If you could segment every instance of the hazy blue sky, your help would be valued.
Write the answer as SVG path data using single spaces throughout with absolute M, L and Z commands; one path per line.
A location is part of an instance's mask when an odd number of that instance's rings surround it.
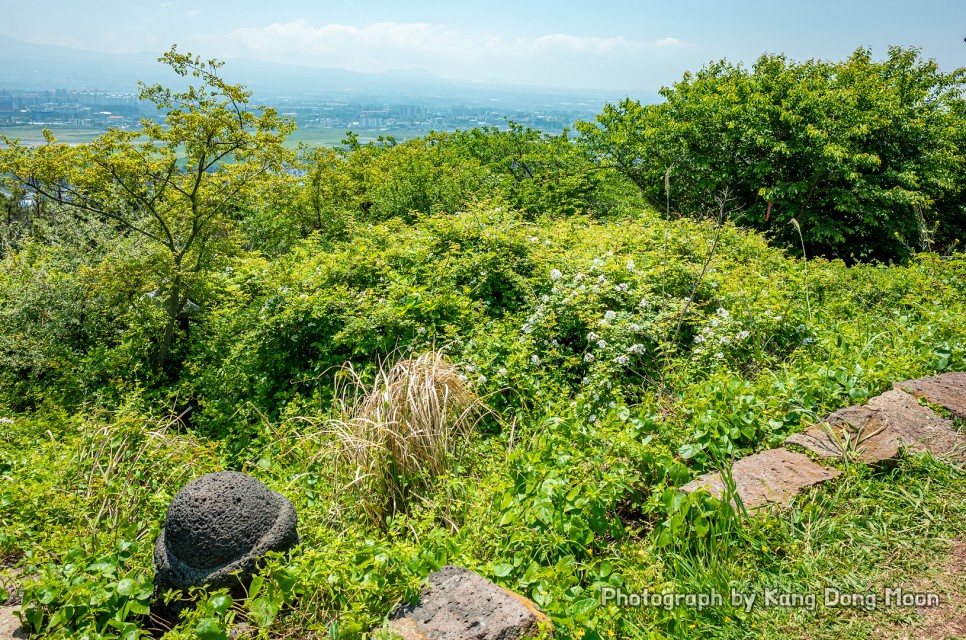
M 889 44 L 917 46 L 947 70 L 966 65 L 966 0 L 663 0 L 583 0 L 579 1 L 479 0 L 469 3 L 446 0 L 404 2 L 389 0 L 294 1 L 280 0 L 169 0 L 148 2 L 137 0 L 48 0 L 42 3 L 10 2 L 3 7 L 0 34 L 23 40 L 107 52 L 162 52 L 175 42 L 181 50 L 224 59 L 241 57 L 362 71 L 382 71 L 394 68 L 423 68 L 447 78 L 594 89 L 649 90 L 674 82 L 684 72 L 721 57 L 752 64 L 761 52 L 784 52 L 794 59 L 820 58 L 841 59 L 860 46 L 871 46 L 876 57 L 883 57 Z

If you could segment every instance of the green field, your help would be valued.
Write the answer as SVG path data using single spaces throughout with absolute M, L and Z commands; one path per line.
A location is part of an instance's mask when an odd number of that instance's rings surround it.
M 345 136 L 345 131 L 341 129 L 330 129 L 310 128 L 308 129 L 297 129 L 287 140 L 287 145 L 293 148 L 303 142 L 309 146 L 337 146 Z M 0 134 L 30 145 L 44 144 L 43 127 L 32 125 L 5 125 L 0 128 Z M 82 144 L 90 142 L 104 131 L 99 129 L 64 127 L 50 127 L 57 140 L 69 144 Z M 395 137 L 399 142 L 424 133 L 416 131 L 370 130 L 353 130 L 358 134 L 360 142 L 364 143 L 374 141 L 381 135 Z

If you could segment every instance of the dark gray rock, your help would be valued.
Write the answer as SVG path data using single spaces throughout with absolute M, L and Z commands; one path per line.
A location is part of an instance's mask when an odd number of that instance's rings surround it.
M 258 561 L 269 551 L 286 551 L 301 541 L 296 531 L 297 519 L 294 507 L 284 496 L 270 490 L 257 480 L 243 473 L 224 471 L 202 476 L 182 488 L 169 506 L 164 527 L 155 545 L 155 592 L 158 596 L 166 590 L 205 586 L 212 588 L 233 587 L 243 584 L 256 571 Z
M 447 566 L 429 576 L 429 584 L 421 591 L 419 604 L 399 606 L 391 615 L 390 629 L 405 640 L 514 640 L 536 636 L 541 629 L 552 630 L 551 622 L 530 600 L 495 584 L 469 570 L 454 566 Z

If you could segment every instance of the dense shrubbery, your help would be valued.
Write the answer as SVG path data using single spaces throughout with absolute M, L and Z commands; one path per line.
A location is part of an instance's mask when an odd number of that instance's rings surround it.
M 964 71 L 942 72 L 933 61 L 923 61 L 916 50 L 891 49 L 887 60 L 875 61 L 867 49 L 859 49 L 846 61 L 791 61 L 782 55 L 763 55 L 751 70 L 721 60 L 663 90 L 664 104 L 644 106 L 629 100 L 606 107 L 594 125 L 580 128 L 589 146 L 641 188 L 652 203 L 665 206 L 665 175 L 670 172 L 671 207 L 685 216 L 715 208 L 715 195 L 726 188 L 734 201 L 742 225 L 761 230 L 798 251 L 798 237 L 788 222 L 796 218 L 809 251 L 848 260 L 897 259 L 931 247 L 955 248 L 966 226 L 962 183 L 966 169 Z
M 839 66 L 764 58 L 753 73 L 719 64 L 677 85 L 663 106 L 644 109 L 630 103 L 608 109 L 583 139 L 545 135 L 515 126 L 361 145 L 350 135 L 342 150 L 301 150 L 286 172 L 267 172 L 247 182 L 207 236 L 199 270 L 182 279 L 198 312 L 172 315 L 154 300 L 173 276 L 170 251 L 127 225 L 46 202 L 36 211 L 11 210 L 3 232 L 0 270 L 0 556 L 22 559 L 29 585 L 23 597 L 27 625 L 56 637 L 143 637 L 152 549 L 168 500 L 186 480 L 221 466 L 244 470 L 293 499 L 304 544 L 293 557 L 273 556 L 243 602 L 222 593 L 199 594 L 199 605 L 169 637 L 226 638 L 226 627 L 244 617 L 267 638 L 298 631 L 353 638 L 382 621 L 394 602 L 414 594 L 423 576 L 446 563 L 460 563 L 531 597 L 549 613 L 562 637 L 740 637 L 755 623 L 782 635 L 802 622 L 790 614 L 602 606 L 601 589 L 698 591 L 787 580 L 814 586 L 847 563 L 855 581 L 871 576 L 890 538 L 914 535 L 917 507 L 948 515 L 929 524 L 947 532 L 966 522 L 961 475 L 930 461 L 905 460 L 894 473 L 909 490 L 890 493 L 886 482 L 849 474 L 838 489 L 816 494 L 780 517 L 740 523 L 722 503 L 672 490 L 697 472 L 772 445 L 826 412 L 874 396 L 899 378 L 966 368 L 966 260 L 926 252 L 893 266 L 795 258 L 727 217 L 730 199 L 713 215 L 665 217 L 646 204 L 627 176 L 652 200 L 664 200 L 666 162 L 672 160 L 670 203 L 683 214 L 699 211 L 721 186 L 753 203 L 760 171 L 718 143 L 756 145 L 750 104 L 769 114 L 775 105 L 756 91 L 776 83 L 789 92 L 776 118 L 797 153 L 769 150 L 762 162 L 778 162 L 780 178 L 762 196 L 777 202 L 773 216 L 787 215 L 810 161 L 835 156 L 836 142 L 814 151 L 792 126 L 796 108 L 809 113 L 848 90 L 842 73 L 858 74 L 890 96 L 893 66 L 940 92 L 916 108 L 929 135 L 957 109 L 936 72 L 910 54 L 896 51 L 888 63 L 872 63 L 861 53 Z M 432 475 L 382 476 L 349 488 L 340 431 L 354 415 L 337 398 L 336 376 L 350 363 L 362 390 L 395 362 L 432 351 L 444 352 L 460 385 L 489 406 L 466 444 Z M 919 191 L 886 186 L 889 176 L 862 173 L 861 146 L 842 151 L 854 170 L 836 175 L 836 188 L 858 200 L 838 210 L 829 190 L 796 213 L 808 252 L 835 252 L 842 235 L 863 258 L 876 233 L 844 216 L 853 204 L 888 209 L 886 193 L 955 220 L 957 150 L 941 146 L 929 162 L 908 158 L 909 139 L 890 133 L 897 123 L 879 116 L 878 140 L 893 140 Z M 839 526 L 874 551 L 857 560 L 833 542 Z M 713 149 L 681 155 L 696 128 Z M 921 240 L 889 211 L 888 231 Z M 863 491 L 892 506 L 888 517 L 863 502 Z M 164 367 L 157 366 L 166 328 L 174 332 Z M 731 99 L 728 88 L 745 87 L 755 99 Z M 605 154 L 618 168 L 597 165 L 588 151 Z M 811 93 L 795 89 L 794 78 L 818 82 Z M 65 150 L 52 144 L 35 158 Z

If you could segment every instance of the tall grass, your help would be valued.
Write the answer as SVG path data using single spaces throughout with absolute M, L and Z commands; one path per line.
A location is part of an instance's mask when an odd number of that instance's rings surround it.
M 336 403 L 339 416 L 331 421 L 331 429 L 340 441 L 340 468 L 346 487 L 356 490 L 360 505 L 373 524 L 384 525 L 388 517 L 407 510 L 409 501 L 414 498 L 426 499 L 425 493 L 438 478 L 450 472 L 473 428 L 485 409 L 456 364 L 451 362 L 439 351 L 431 351 L 416 357 L 406 357 L 389 366 L 380 366 L 372 386 L 367 385 L 351 365 L 347 364 L 336 377 Z

